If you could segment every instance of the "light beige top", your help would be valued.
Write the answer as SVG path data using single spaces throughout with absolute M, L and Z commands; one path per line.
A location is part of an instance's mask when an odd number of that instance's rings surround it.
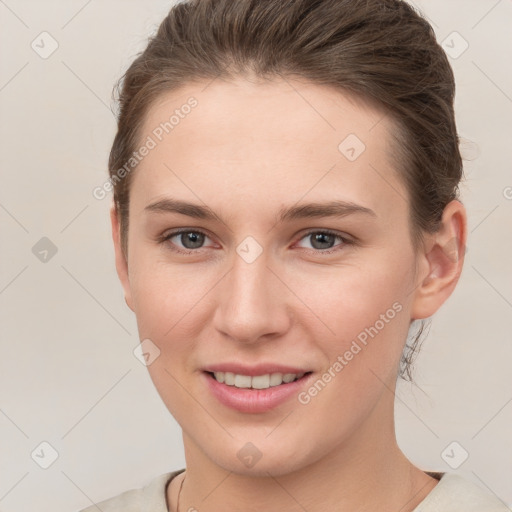
M 496 497 L 471 482 L 451 473 L 427 473 L 440 481 L 420 504 L 412 512 L 511 512 L 509 508 Z M 125 491 L 119 495 L 93 505 L 80 511 L 81 512 L 127 512 L 168 512 L 166 500 L 166 488 L 170 481 L 185 470 L 181 469 L 173 472 L 163 474 L 153 479 L 143 488 Z

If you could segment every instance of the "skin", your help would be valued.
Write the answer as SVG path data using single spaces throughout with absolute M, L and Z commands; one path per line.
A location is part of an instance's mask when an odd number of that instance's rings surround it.
M 195 83 L 164 95 L 149 110 L 141 134 L 142 141 L 192 95 L 199 103 L 138 165 L 131 184 L 127 259 L 121 248 L 118 217 L 113 207 L 111 216 L 117 268 L 128 306 L 135 312 L 141 341 L 149 337 L 162 353 L 147 369 L 166 406 L 182 427 L 187 469 L 167 489 L 170 510 L 176 510 L 177 490 L 185 477 L 180 499 L 180 512 L 193 507 L 201 512 L 227 510 L 262 511 L 411 511 L 438 482 L 410 463 L 396 444 L 393 407 L 398 365 L 411 321 L 432 316 L 453 291 L 462 268 L 466 235 L 466 216 L 461 202 L 453 201 L 445 208 L 439 232 L 425 236 L 420 248 L 412 245 L 408 195 L 390 155 L 392 122 L 376 107 L 330 88 L 289 80 L 266 82 L 241 78 L 230 82 Z M 275 362 L 310 369 L 319 377 L 344 353 L 360 332 L 377 321 L 396 302 L 402 309 L 306 406 L 294 398 L 267 413 L 245 414 L 220 404 L 203 383 L 200 370 L 207 364 L 231 361 L 244 363 Z M 294 205 L 332 200 L 351 202 L 374 212 L 276 222 L 280 209 Z M 168 196 L 212 208 L 220 220 L 204 220 L 170 212 L 148 212 L 145 207 Z M 171 248 L 187 250 L 180 235 L 161 243 L 161 237 L 178 228 L 198 229 L 208 234 L 193 254 L 180 254 Z M 355 134 L 367 147 L 352 163 L 337 148 L 348 134 Z M 248 235 L 256 239 L 264 252 L 249 264 L 235 250 Z M 263 454 L 252 468 L 245 467 L 236 454 L 249 441 Z M 335 230 L 349 242 L 335 237 L 320 246 L 307 231 Z

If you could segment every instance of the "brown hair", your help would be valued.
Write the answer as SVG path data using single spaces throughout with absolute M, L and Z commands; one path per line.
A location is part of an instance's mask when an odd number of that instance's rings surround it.
M 131 173 L 120 179 L 118 172 L 130 159 L 140 143 L 140 131 L 149 109 L 161 94 L 198 80 L 231 79 L 251 73 L 260 78 L 300 77 L 313 84 L 326 85 L 377 103 L 388 113 L 396 126 L 396 133 L 391 134 L 396 143 L 395 158 L 409 195 L 413 241 L 417 244 L 423 232 L 436 232 L 446 203 L 458 197 L 458 184 L 462 176 L 462 165 L 453 107 L 455 88 L 453 72 L 430 24 L 405 1 L 396 0 L 187 0 L 173 6 L 144 50 L 132 63 L 117 85 L 119 99 L 118 128 L 109 157 L 109 174 L 114 186 L 114 203 L 120 219 L 122 247 L 127 257 L 128 214 Z M 411 380 L 410 365 L 419 346 L 419 335 L 407 346 L 401 361 L 400 375 Z

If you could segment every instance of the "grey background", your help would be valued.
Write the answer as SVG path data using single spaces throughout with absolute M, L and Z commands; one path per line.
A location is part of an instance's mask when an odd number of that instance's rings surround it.
M 168 0 L 88 0 L 56 1 L 0 0 L 0 170 L 3 178 L 0 193 L 1 253 L 0 282 L 0 511 L 74 511 L 133 487 L 141 486 L 160 473 L 184 467 L 180 429 L 161 402 L 144 367 L 132 353 L 138 342 L 135 318 L 125 304 L 115 271 L 108 213 L 110 198 L 95 200 L 91 191 L 105 181 L 108 154 L 116 126 L 110 105 L 112 87 L 169 9 Z M 458 472 L 512 504 L 512 406 L 510 322 L 512 316 L 511 229 L 512 220 L 511 129 L 512 96 L 511 41 L 512 2 L 505 0 L 419 0 L 415 3 L 429 16 L 438 37 L 456 55 L 468 44 L 467 50 L 451 59 L 457 82 L 456 112 L 466 160 L 462 198 L 468 209 L 470 234 L 465 268 L 457 290 L 435 318 L 415 371 L 416 386 L 400 383 L 397 393 L 396 419 L 399 444 L 410 459 L 424 469 Z M 51 50 L 52 38 L 59 47 L 45 59 L 39 53 Z M 41 442 L 48 442 L 59 456 L 46 470 L 53 450 Z M 464 458 L 465 449 L 470 457 L 455 469 L 449 468 Z

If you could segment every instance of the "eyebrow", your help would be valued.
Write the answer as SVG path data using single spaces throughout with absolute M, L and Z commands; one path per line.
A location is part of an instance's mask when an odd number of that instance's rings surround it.
M 338 200 L 326 202 L 315 202 L 297 205 L 280 209 L 278 213 L 278 223 L 288 222 L 294 220 L 327 217 L 343 217 L 353 214 L 363 214 L 377 217 L 374 211 L 366 207 L 350 202 Z M 205 220 L 221 220 L 219 216 L 207 206 L 200 205 L 172 198 L 167 198 L 157 201 L 145 207 L 145 212 L 166 213 L 176 213 L 190 217 Z

